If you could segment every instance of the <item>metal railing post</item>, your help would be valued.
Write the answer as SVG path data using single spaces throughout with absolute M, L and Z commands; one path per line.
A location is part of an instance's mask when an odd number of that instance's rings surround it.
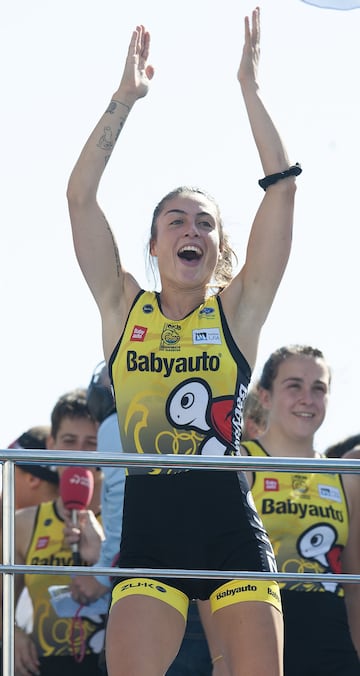
M 68 575 L 72 572 L 81 575 L 92 575 L 94 569 L 74 566 L 51 566 L 15 565 L 15 532 L 15 462 L 38 463 L 65 465 L 136 467 L 161 467 L 169 469 L 211 469 L 221 471 L 265 471 L 269 469 L 281 472 L 295 471 L 300 472 L 319 472 L 360 473 L 360 459 L 316 459 L 272 457 L 218 456 L 199 456 L 127 454 L 115 450 L 107 453 L 78 451 L 55 451 L 24 449 L 0 449 L 0 462 L 3 466 L 3 560 L 0 571 L 3 576 L 3 676 L 14 676 L 14 627 L 15 623 L 14 586 L 16 574 L 61 574 Z M 271 579 L 280 581 L 301 580 L 305 574 L 308 581 L 321 581 L 329 577 L 325 574 L 313 574 L 257 573 L 246 571 L 180 570 L 134 569 L 123 569 L 99 567 L 95 573 L 110 576 L 132 576 L 139 573 L 141 577 L 198 577 L 204 579 Z M 343 583 L 347 581 L 360 584 L 360 574 L 348 575 L 332 574 L 331 579 L 335 582 Z
M 14 536 L 15 532 L 14 523 L 15 504 L 14 493 L 14 477 L 15 469 L 13 460 L 6 460 L 3 465 L 3 564 L 14 566 Z M 10 675 L 14 674 L 14 632 L 15 618 L 14 595 L 14 574 L 6 571 L 3 575 L 3 609 L 2 613 L 3 633 L 3 653 L 2 657 L 3 665 L 3 675 Z

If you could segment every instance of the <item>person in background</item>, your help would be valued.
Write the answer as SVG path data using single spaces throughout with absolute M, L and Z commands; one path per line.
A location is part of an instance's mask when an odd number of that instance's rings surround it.
M 19 509 L 39 504 L 46 501 L 53 500 L 57 497 L 59 484 L 59 475 L 56 467 L 46 464 L 43 465 L 21 462 L 15 464 L 15 509 Z M 34 426 L 25 432 L 8 446 L 9 449 L 31 449 L 46 450 L 48 437 L 50 436 L 50 427 L 46 425 L 41 426 Z
M 48 465 L 17 463 L 15 467 L 14 483 L 15 487 L 15 509 L 37 505 L 44 501 L 55 499 L 58 495 L 59 477 L 56 467 Z M 16 440 L 9 444 L 8 449 L 46 449 L 46 444 L 50 431 L 50 427 L 46 425 L 39 425 L 31 428 L 20 435 Z M 15 611 L 16 624 L 28 633 L 32 630 L 33 610 L 31 601 L 27 589 L 24 589 L 18 600 Z M 2 516 L 1 514 L 0 530 L 0 559 L 2 562 Z M 0 576 L 0 592 L 2 600 L 2 576 Z M 2 635 L 2 613 L 1 611 L 0 623 Z M 2 666 L 1 654 L 0 674 Z
M 101 616 L 81 617 L 59 617 L 52 606 L 48 589 L 51 585 L 68 585 L 71 577 L 62 575 L 19 575 L 15 579 L 15 593 L 16 599 L 26 584 L 34 607 L 34 620 L 32 633 L 28 635 L 19 628 L 15 627 L 15 676 L 26 676 L 30 673 L 41 676 L 99 676 L 98 656 L 103 644 L 105 618 Z M 73 554 L 66 537 L 65 509 L 60 495 L 54 500 L 16 511 L 15 520 L 15 561 L 22 564 L 73 565 Z M 60 397 L 51 414 L 51 430 L 47 448 L 54 450 L 97 450 L 97 421 L 93 419 L 87 406 L 86 390 L 76 389 Z M 100 511 L 101 473 L 94 469 L 94 493 L 88 510 L 80 513 L 80 522 L 88 521 L 94 531 L 95 517 Z M 84 563 L 93 563 L 99 555 L 99 547 L 94 551 L 93 544 L 85 540 L 82 544 L 81 553 Z M 58 469 L 60 476 L 66 467 L 59 465 Z M 98 530 L 100 541 L 103 534 L 100 524 Z
M 360 584 L 340 584 L 332 580 L 332 574 L 358 574 L 360 569 L 360 474 L 347 474 L 327 473 L 325 457 L 323 473 L 298 471 L 276 472 L 271 470 L 249 473 L 249 481 L 257 508 L 272 541 L 280 573 L 304 573 L 303 580 L 280 583 L 284 617 L 285 637 L 285 676 L 360 676 Z M 242 452 L 251 456 L 305 458 L 321 457 L 314 449 L 314 436 L 324 420 L 328 403 L 331 376 L 329 367 L 321 351 L 306 345 L 284 346 L 272 353 L 264 365 L 259 382 L 260 401 L 268 413 L 268 427 L 256 441 L 243 441 Z M 306 581 L 306 573 L 321 573 L 326 578 L 320 582 Z
M 302 171 L 298 165 L 291 166 L 284 145 L 261 99 L 257 76 L 259 54 L 260 20 L 258 7 L 245 21 L 245 38 L 238 78 L 250 124 L 265 175 L 259 182 L 265 192 L 252 225 L 243 266 L 235 276 L 232 269 L 233 257 L 215 199 L 198 188 L 182 186 L 164 196 L 154 210 L 149 246 L 151 258 L 157 263 L 161 284 L 160 293 L 144 291 L 120 259 L 116 241 L 97 199 L 99 182 L 134 104 L 147 94 L 155 69 L 148 63 L 150 36 L 144 26 L 137 26 L 132 34 L 121 82 L 106 110 L 85 145 L 71 175 L 67 193 L 75 249 L 79 264 L 101 312 L 104 355 L 111 373 L 124 452 L 152 453 L 235 454 L 239 452 L 243 405 L 255 360 L 260 333 L 287 265 L 291 245 L 296 176 Z M 276 571 L 272 547 L 255 512 L 243 473 L 194 470 L 174 471 L 140 467 L 130 468 L 126 479 L 119 567 Z M 106 657 L 109 676 L 164 675 L 178 653 L 185 631 L 189 599 L 211 600 L 214 620 L 222 651 L 232 674 L 279 676 L 282 672 L 282 617 L 277 584 L 273 581 L 253 587 L 236 580 L 154 579 L 134 575 L 114 585 L 106 635 Z M 142 156 L 139 138 L 139 172 L 133 188 L 139 197 L 151 159 Z M 198 105 L 184 92 L 179 105 Z M 200 404 L 199 417 L 194 417 L 193 404 Z M 189 148 L 189 157 L 198 150 Z

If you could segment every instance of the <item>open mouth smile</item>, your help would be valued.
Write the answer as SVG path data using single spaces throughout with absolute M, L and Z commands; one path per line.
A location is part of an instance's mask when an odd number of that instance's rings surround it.
M 185 245 L 179 249 L 177 253 L 178 257 L 185 260 L 190 261 L 195 261 L 200 260 L 203 255 L 203 251 L 200 247 L 193 245 Z

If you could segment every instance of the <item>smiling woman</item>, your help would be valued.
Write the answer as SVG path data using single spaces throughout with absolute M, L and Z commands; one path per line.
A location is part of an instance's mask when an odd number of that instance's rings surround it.
M 245 263 L 239 273 L 232 275 L 232 255 L 215 200 L 198 188 L 181 187 L 163 197 L 153 215 L 149 251 L 157 263 L 161 285 L 159 293 L 143 290 L 121 261 L 115 239 L 97 201 L 98 185 L 116 142 L 135 103 L 147 94 L 155 69 L 148 63 L 150 36 L 143 26 L 137 26 L 132 36 L 120 85 L 81 153 L 69 181 L 68 198 L 75 248 L 79 263 L 101 313 L 104 351 L 114 388 L 123 451 L 149 454 L 149 470 L 128 469 L 124 500 L 122 537 L 118 564 L 120 568 L 205 569 L 275 571 L 272 547 L 250 500 L 244 474 L 232 472 L 152 470 L 150 454 L 238 454 L 241 435 L 243 405 L 255 360 L 260 333 L 283 275 L 290 254 L 296 177 L 302 171 L 298 165 L 291 165 L 281 138 L 261 99 L 257 77 L 260 31 L 259 9 L 244 21 L 245 37 L 238 79 L 265 177 L 260 184 L 265 191 L 250 231 Z M 274 581 L 249 585 L 230 580 L 145 579 L 135 575 L 130 579 L 117 578 L 107 628 L 107 664 L 109 676 L 140 674 L 155 676 L 165 673 L 181 647 L 190 599 L 210 600 L 222 656 L 232 674 L 282 676 L 282 619 L 278 588 Z M 195 418 L 194 409 L 202 405 L 201 417 Z M 212 655 L 218 667 L 219 653 Z
M 326 460 L 324 457 L 324 473 L 278 473 L 270 471 L 249 476 L 249 481 L 257 508 L 273 544 L 280 572 L 322 573 L 328 576 L 325 582 L 311 583 L 304 581 L 282 583 L 281 590 L 285 629 L 285 676 L 328 676 L 342 674 L 357 676 L 359 672 L 360 640 L 360 585 L 341 585 L 331 579 L 332 573 L 357 573 L 360 568 L 360 558 L 357 544 L 360 527 L 360 475 L 326 473 Z M 242 442 L 243 452 L 251 456 L 317 457 L 314 448 L 314 436 L 325 418 L 330 386 L 330 370 L 320 350 L 305 345 L 286 346 L 271 354 L 264 366 L 259 383 L 259 397 L 268 417 L 267 430 L 256 440 Z
M 200 261 L 204 254 L 201 244 L 200 235 L 208 233 L 217 246 L 217 261 L 213 273 L 211 286 L 220 288 L 226 286 L 231 280 L 233 276 L 233 264 L 237 262 L 237 256 L 230 246 L 227 234 L 224 230 L 219 207 L 214 198 L 203 190 L 195 187 L 182 186 L 165 195 L 155 209 L 153 215 L 150 233 L 149 251 L 151 268 L 155 271 L 156 245 L 158 234 L 159 222 L 163 221 L 166 227 L 182 232 L 187 242 L 178 248 L 177 256 L 186 261 Z M 189 244 L 188 240 L 192 229 L 193 235 Z

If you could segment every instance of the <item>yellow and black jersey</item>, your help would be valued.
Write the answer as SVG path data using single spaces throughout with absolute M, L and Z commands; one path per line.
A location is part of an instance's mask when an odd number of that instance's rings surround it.
M 116 401 L 123 451 L 129 453 L 174 454 L 200 454 L 219 455 L 239 453 L 242 428 L 243 407 L 251 374 L 250 367 L 231 336 L 222 308 L 220 296 L 212 296 L 183 319 L 174 321 L 165 317 L 160 308 L 159 298 L 156 293 L 141 291 L 135 300 L 129 315 L 124 332 L 110 360 L 110 366 Z M 135 471 L 155 474 L 172 470 L 149 469 Z M 136 472 L 129 468 L 129 473 Z
M 86 654 L 96 653 L 101 650 L 104 636 L 104 617 L 99 615 L 89 618 L 81 617 L 76 622 L 71 618 L 58 616 L 52 606 L 48 589 L 53 585 L 68 585 L 71 581 L 70 576 L 55 574 L 25 574 L 25 583 L 28 589 L 33 605 L 33 625 L 32 638 L 36 645 L 39 656 L 47 657 L 52 656 L 70 656 L 81 651 L 84 641 L 86 646 Z M 65 545 L 63 532 L 64 522 L 57 513 L 55 501 L 39 504 L 36 515 L 33 532 L 25 562 L 27 565 L 70 566 L 74 564 L 71 550 Z
M 324 473 L 277 472 L 269 470 L 254 473 L 252 492 L 256 506 L 273 546 L 279 572 L 296 573 L 329 574 L 328 582 L 306 582 L 306 580 L 281 583 L 281 589 L 305 591 L 329 591 L 339 595 L 344 595 L 341 585 L 331 580 L 331 574 L 341 574 L 341 553 L 346 544 L 348 536 L 349 522 L 347 502 L 340 475 L 326 472 L 326 459 L 324 459 Z M 269 456 L 258 441 L 246 441 L 241 444 L 250 456 Z

